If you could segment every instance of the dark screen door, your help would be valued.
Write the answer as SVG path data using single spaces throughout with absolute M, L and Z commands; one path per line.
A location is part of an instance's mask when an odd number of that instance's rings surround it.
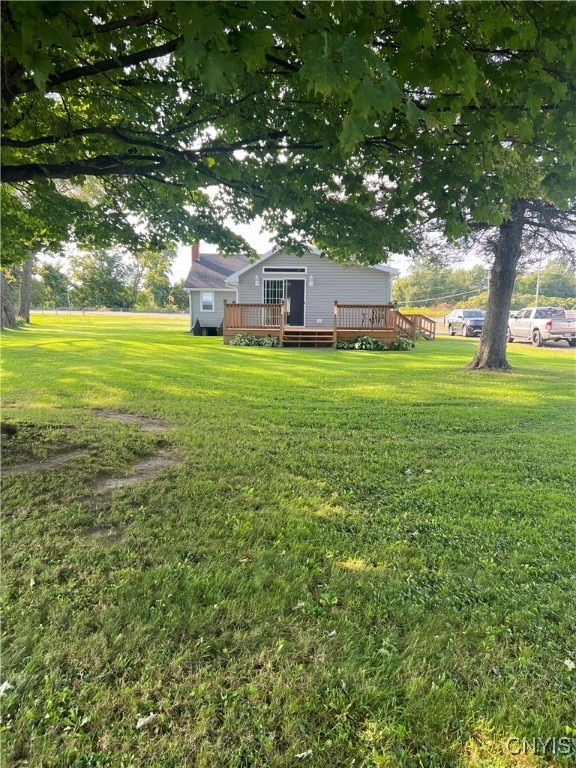
M 294 326 L 304 326 L 304 303 L 305 281 L 301 279 L 287 280 L 287 324 Z

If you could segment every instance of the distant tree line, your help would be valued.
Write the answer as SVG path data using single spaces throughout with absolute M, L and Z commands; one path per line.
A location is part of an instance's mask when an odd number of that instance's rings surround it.
M 441 265 L 437 266 L 428 258 L 417 259 L 410 274 L 395 281 L 393 288 L 393 297 L 398 304 L 416 307 L 456 306 L 486 308 L 488 302 L 487 279 L 487 269 L 480 265 L 467 269 L 453 269 Z M 569 259 L 556 258 L 551 260 L 540 270 L 539 283 L 539 303 L 556 304 L 571 308 L 576 307 L 576 275 Z M 538 280 L 538 271 L 532 267 L 519 276 L 516 280 L 510 309 L 516 309 L 534 302 Z
M 188 306 L 188 295 L 183 286 L 184 280 L 172 285 L 169 274 L 175 251 L 142 250 L 129 254 L 116 250 L 95 250 L 88 253 L 84 252 L 72 255 L 65 265 L 62 259 L 57 257 L 42 260 L 34 259 L 29 274 L 19 267 L 8 271 L 8 282 L 15 305 L 20 296 L 18 316 L 26 319 L 22 306 L 22 293 L 27 294 L 29 305 L 33 308 L 101 308 L 131 310 L 170 309 L 185 311 Z

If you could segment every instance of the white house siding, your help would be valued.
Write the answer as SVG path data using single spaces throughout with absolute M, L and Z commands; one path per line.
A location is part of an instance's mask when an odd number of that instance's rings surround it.
M 332 327 L 334 301 L 344 304 L 387 304 L 391 302 L 391 281 L 388 273 L 355 264 L 343 265 L 331 261 L 314 254 L 307 254 L 301 257 L 280 252 L 271 256 L 239 277 L 238 298 L 239 303 L 263 302 L 264 279 L 290 279 L 305 278 L 305 326 L 310 327 Z M 286 273 L 264 274 L 263 267 L 307 267 L 307 273 L 303 275 Z M 309 278 L 313 277 L 313 286 L 309 285 Z M 255 285 L 255 277 L 258 276 L 259 286 Z
M 224 302 L 232 303 L 236 298 L 235 291 L 222 291 L 206 289 L 194 290 L 190 291 L 191 300 L 190 307 L 191 311 L 190 316 L 190 328 L 191 330 L 198 319 L 202 326 L 210 326 L 219 327 L 223 320 L 224 316 Z M 201 293 L 211 292 L 214 293 L 214 312 L 201 312 Z

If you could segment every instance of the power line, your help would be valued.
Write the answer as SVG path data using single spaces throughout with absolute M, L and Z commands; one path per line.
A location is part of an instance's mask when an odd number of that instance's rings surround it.
M 411 305 L 415 303 L 420 303 L 430 301 L 436 301 L 441 299 L 452 298 L 465 295 L 476 294 L 483 291 L 483 286 L 467 291 L 442 296 L 426 298 L 418 299 L 414 299 L 406 300 L 405 303 Z

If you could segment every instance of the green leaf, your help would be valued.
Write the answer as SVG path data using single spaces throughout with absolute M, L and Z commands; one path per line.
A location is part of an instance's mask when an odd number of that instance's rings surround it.
M 545 60 L 549 63 L 553 63 L 559 58 L 560 54 L 558 47 L 555 41 L 550 39 L 544 39 L 541 43 L 540 48 Z
M 380 114 L 386 114 L 392 111 L 392 109 L 401 105 L 403 94 L 396 80 L 391 76 L 382 80 L 379 84 L 377 110 Z
M 341 71 L 347 76 L 359 82 L 361 82 L 368 75 L 366 59 L 372 57 L 372 52 L 360 41 L 354 37 L 347 37 L 338 50 L 341 57 Z
M 354 92 L 353 97 L 353 110 L 359 117 L 366 118 L 374 110 L 378 110 L 379 104 L 379 96 L 380 88 L 374 82 L 367 80 L 363 80 L 358 86 Z
M 190 40 L 185 33 L 184 40 L 179 50 L 185 55 L 183 57 L 185 69 L 191 72 L 195 72 L 203 59 L 206 57 L 206 50 L 204 45 L 191 33 Z
M 256 30 L 245 28 L 238 32 L 238 34 L 233 36 L 233 40 L 238 49 L 239 56 L 244 62 L 248 71 L 252 72 L 265 64 L 266 58 L 266 53 L 273 47 L 274 41 L 272 33 L 270 29 Z
M 368 79 L 362 80 L 354 92 L 353 97 L 353 110 L 361 117 L 366 117 L 372 112 L 382 116 L 388 114 L 395 108 L 400 107 L 402 100 L 402 92 L 394 78 L 387 71 L 384 76 L 378 83 Z
M 530 115 L 534 117 L 540 112 L 542 103 L 542 98 L 538 95 L 530 95 L 526 100 L 526 107 Z
M 344 118 L 342 130 L 340 137 L 340 144 L 345 153 L 351 153 L 364 138 L 364 129 L 366 126 L 366 121 L 362 120 L 358 114 L 350 113 Z
M 419 120 L 423 118 L 423 112 L 415 104 L 412 99 L 406 99 L 406 104 L 404 109 L 408 122 L 412 125 L 417 124 Z
M 242 68 L 240 62 L 231 56 L 220 53 L 214 53 L 208 55 L 202 69 L 202 74 L 205 85 L 208 91 L 212 93 L 227 92 L 231 90 L 234 86 L 236 77 L 241 74 Z
M 517 130 L 517 136 L 520 141 L 531 141 L 534 133 L 532 121 L 528 119 L 524 119 L 519 122 Z
M 225 26 L 224 21 L 220 15 L 209 5 L 202 8 L 195 4 L 183 3 L 174 3 L 177 12 L 182 20 L 184 28 L 189 27 L 193 29 L 194 34 L 200 42 L 207 43 L 217 38 L 224 32 Z
M 300 77 L 307 83 L 308 90 L 320 95 L 329 96 L 335 91 L 337 92 L 344 88 L 344 83 L 333 61 L 328 56 L 319 56 L 309 59 L 304 62 L 299 72 Z
M 40 92 L 45 90 L 46 83 L 53 70 L 52 62 L 49 56 L 39 51 L 34 51 L 30 58 L 30 65 L 32 70 L 34 82 Z
M 464 98 L 472 102 L 477 103 L 477 83 L 479 76 L 479 71 L 476 63 L 474 59 L 471 55 L 466 55 L 461 63 L 461 70 L 463 77 L 461 77 L 463 83 L 462 90 L 462 94 Z

